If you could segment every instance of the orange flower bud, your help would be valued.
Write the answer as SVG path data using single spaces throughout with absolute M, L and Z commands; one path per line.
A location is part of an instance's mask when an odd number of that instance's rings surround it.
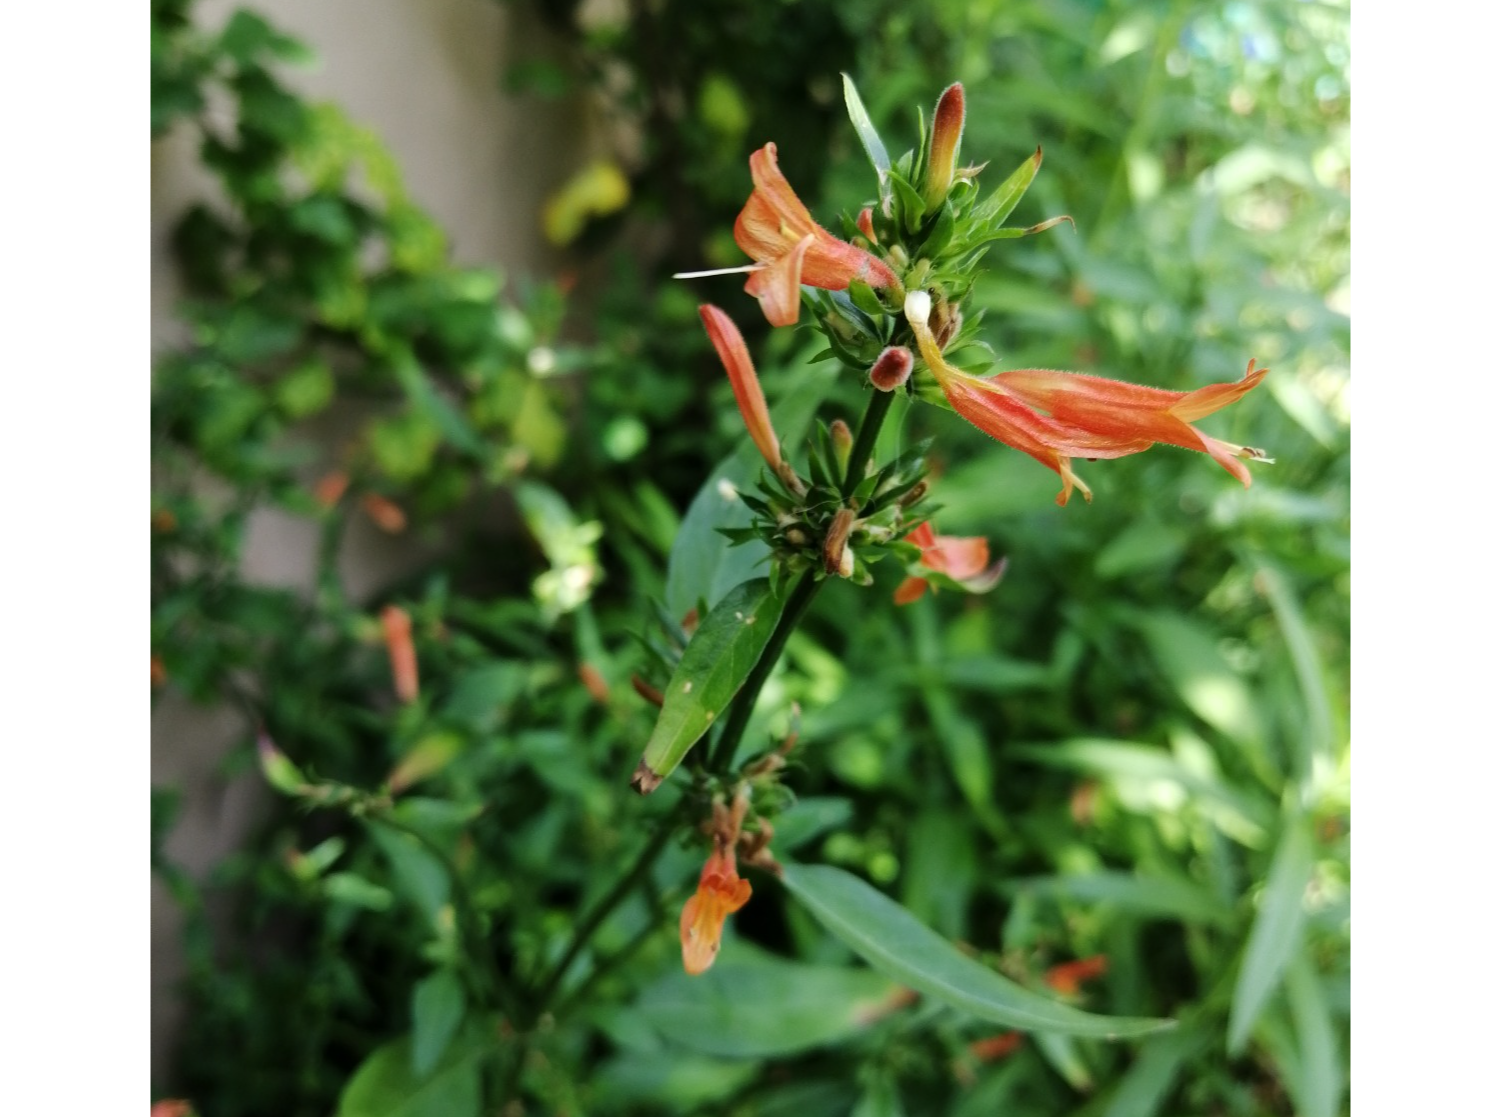
M 388 650 L 396 694 L 402 702 L 411 703 L 417 698 L 419 689 L 417 661 L 411 630 L 411 619 L 405 610 L 393 605 L 388 605 L 381 611 L 380 618 L 384 637 Z
M 881 391 L 893 391 L 905 383 L 911 373 L 914 362 L 914 357 L 910 350 L 903 346 L 892 346 L 885 349 L 876 360 L 870 371 L 870 380 L 874 387 Z
M 953 180 L 957 153 L 965 122 L 965 97 L 962 83 L 955 83 L 942 93 L 935 111 L 923 198 L 929 213 L 938 208 L 945 199 Z
M 709 337 L 726 369 L 740 411 L 745 421 L 746 428 L 757 448 L 773 471 L 780 473 L 783 463 L 779 441 L 772 427 L 768 409 L 751 358 L 737 327 L 725 312 L 711 305 L 703 305 L 699 311 Z

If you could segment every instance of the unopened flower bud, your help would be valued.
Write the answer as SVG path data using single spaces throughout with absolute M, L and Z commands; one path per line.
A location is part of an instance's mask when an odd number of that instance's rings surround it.
M 873 212 L 871 207 L 864 207 L 860 212 L 856 221 L 857 227 L 870 243 L 878 243 L 873 226 Z
M 908 348 L 903 346 L 892 346 L 885 349 L 877 359 L 870 372 L 870 380 L 875 388 L 882 391 L 893 391 L 906 382 L 910 375 L 914 361 L 914 356 Z
M 928 212 L 934 211 L 945 199 L 953 180 L 956 158 L 965 120 L 965 98 L 962 83 L 955 83 L 942 93 L 935 110 L 925 188 L 923 196 Z
M 915 484 L 898 502 L 901 508 L 909 508 L 924 498 L 929 489 L 929 483 L 923 479 Z
M 835 419 L 830 427 L 830 437 L 834 453 L 840 469 L 846 469 L 851 453 L 853 442 L 853 436 L 847 424 L 841 419 Z
M 823 557 L 824 569 L 828 574 L 840 574 L 846 577 L 852 573 L 852 558 L 847 546 L 847 541 L 853 525 L 855 517 L 853 510 L 846 508 L 840 508 L 831 522 L 826 535 L 823 548 Z

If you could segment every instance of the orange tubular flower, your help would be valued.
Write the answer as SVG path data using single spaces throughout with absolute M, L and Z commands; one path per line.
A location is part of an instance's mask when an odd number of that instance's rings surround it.
M 928 522 L 923 522 L 904 538 L 921 549 L 919 565 L 927 571 L 944 574 L 974 592 L 985 592 L 993 587 L 1002 577 L 1006 564 L 1003 559 L 989 569 L 989 550 L 986 538 L 942 536 L 936 535 Z M 925 577 L 911 576 L 906 578 L 896 590 L 894 600 L 897 605 L 910 604 L 923 596 L 930 583 Z
M 698 310 L 709 337 L 725 367 L 748 433 L 771 469 L 780 475 L 784 464 L 778 439 L 772 426 L 767 406 L 750 356 L 739 330 L 726 313 L 715 306 L 705 304 Z
M 713 963 L 718 953 L 726 916 L 739 910 L 752 895 L 751 884 L 738 876 L 733 847 L 715 850 L 705 863 L 697 890 L 684 906 L 680 920 L 683 964 L 686 972 L 694 976 L 705 972 Z
M 1095 433 L 1117 437 L 1136 437 L 1207 453 L 1246 486 L 1250 486 L 1250 472 L 1240 459 L 1267 460 L 1262 450 L 1213 439 L 1193 427 L 1190 421 L 1202 418 L 1235 401 L 1260 384 L 1269 369 L 1257 369 L 1255 359 L 1250 361 L 1243 379 L 1235 383 L 1211 385 L 1189 392 L 1158 389 L 1086 375 L 1045 370 L 1020 370 L 1001 373 L 993 381 L 1019 400 L 1049 413 L 1055 419 Z
M 1188 393 L 1165 391 L 1085 375 L 1044 370 L 1022 370 L 985 378 L 948 366 L 929 327 L 930 296 L 915 290 L 906 295 L 905 312 L 923 358 L 954 410 L 993 438 L 1027 454 L 1059 473 L 1064 484 L 1056 503 L 1065 506 L 1074 487 L 1090 502 L 1090 489 L 1071 471 L 1071 458 L 1103 459 L 1130 455 L 1162 442 L 1207 452 L 1247 485 L 1251 477 L 1238 458 L 1266 460 L 1262 451 L 1212 439 L 1189 426 L 1187 420 L 1202 417 L 1235 400 L 1260 383 L 1267 371 L 1250 364 L 1245 379 L 1235 384 L 1210 386 Z
M 734 224 L 734 236 L 739 247 L 761 266 L 747 280 L 745 291 L 761 301 L 763 312 L 773 326 L 793 325 L 799 320 L 800 284 L 831 290 L 845 290 L 856 277 L 875 287 L 894 286 L 898 281 L 893 271 L 879 258 L 833 236 L 814 221 L 779 169 L 775 143 L 768 143 L 749 158 L 754 189 Z

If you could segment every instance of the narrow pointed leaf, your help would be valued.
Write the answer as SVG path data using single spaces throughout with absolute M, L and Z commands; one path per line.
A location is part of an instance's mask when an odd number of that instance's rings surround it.
M 1342 1078 L 1337 1041 L 1318 976 L 1304 952 L 1297 952 L 1288 968 L 1285 977 L 1285 988 L 1291 1011 L 1298 1048 L 1299 1080 L 1292 1091 L 1297 1110 L 1302 1117 L 1335 1117 L 1339 1108 Z
M 982 1019 L 1020 1029 L 1112 1038 L 1140 1036 L 1172 1026 L 1172 1021 L 1144 1018 L 1107 1017 L 1088 1013 L 1031 992 L 969 958 L 917 920 L 910 912 L 855 876 L 832 866 L 788 866 L 782 878 L 785 887 L 832 933 L 874 967 L 911 988 Z
M 876 172 L 880 199 L 885 202 L 889 197 L 888 176 L 891 165 L 887 150 L 872 122 L 853 82 L 847 73 L 843 73 L 844 97 L 850 120 Z
M 1288 818 L 1266 881 L 1259 911 L 1244 949 L 1227 1032 L 1227 1052 L 1235 1057 L 1242 1049 L 1258 1017 L 1276 989 L 1286 967 L 1298 945 L 1304 923 L 1304 894 L 1312 868 L 1313 857 L 1307 819 L 1300 811 Z
M 756 578 L 736 586 L 703 618 L 684 652 L 665 692 L 664 704 L 632 783 L 645 795 L 671 772 L 729 704 L 760 656 L 780 617 L 784 599 L 773 593 L 768 578 Z
M 994 191 L 973 213 L 979 225 L 995 230 L 1003 224 L 1030 186 L 1040 166 L 1042 154 L 1039 149 L 1029 158 Z

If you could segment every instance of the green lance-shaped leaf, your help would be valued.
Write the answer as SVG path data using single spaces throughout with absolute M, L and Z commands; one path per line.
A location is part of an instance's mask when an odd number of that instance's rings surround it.
M 1244 948 L 1227 1031 L 1227 1052 L 1234 1057 L 1241 1052 L 1259 1016 L 1276 989 L 1300 941 L 1305 920 L 1304 898 L 1313 865 L 1314 854 L 1307 818 L 1296 808 L 1283 822 L 1283 832 L 1267 877 L 1257 915 Z
M 1043 151 L 1039 149 L 1012 174 L 982 203 L 975 210 L 973 216 L 978 223 L 990 229 L 996 229 L 1002 225 L 1030 186 L 1041 164 Z
M 891 165 L 887 150 L 872 122 L 853 82 L 847 73 L 843 73 L 844 99 L 851 122 L 863 146 L 877 173 L 878 191 L 882 202 L 888 202 L 890 195 L 888 177 Z
M 1174 1022 L 1151 1018 L 1109 1017 L 1089 1013 L 1035 994 L 969 958 L 917 920 L 909 912 L 855 876 L 831 866 L 788 866 L 782 879 L 787 889 L 831 932 L 874 967 L 910 987 L 982 1019 L 1020 1029 L 1109 1038 L 1135 1037 L 1170 1027 Z
M 736 586 L 705 616 L 685 649 L 664 695 L 663 708 L 631 782 L 636 791 L 647 795 L 664 780 L 727 707 L 760 657 L 779 620 L 784 600 L 772 592 L 769 578 L 756 578 Z

